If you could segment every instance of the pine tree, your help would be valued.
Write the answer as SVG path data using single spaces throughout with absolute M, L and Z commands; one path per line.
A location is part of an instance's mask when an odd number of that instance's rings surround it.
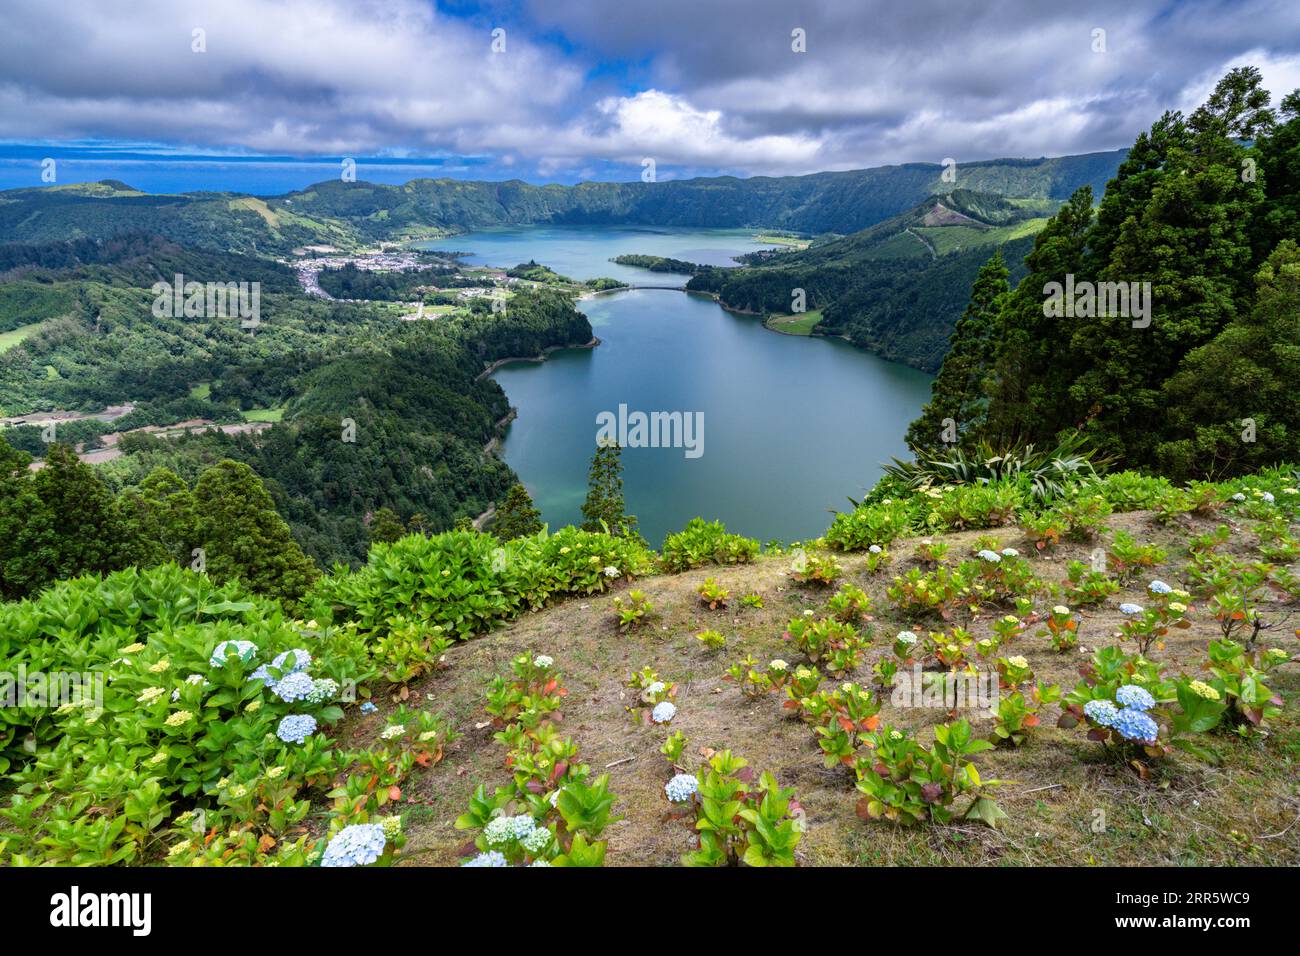
M 510 540 L 535 534 L 543 530 L 539 511 L 535 507 L 532 499 L 522 483 L 516 483 L 510 489 L 503 503 L 497 510 L 491 530 L 501 541 Z
M 227 459 L 201 473 L 193 493 L 201 511 L 200 545 L 203 549 L 207 572 L 215 581 L 224 582 L 238 578 L 253 591 L 291 601 L 299 599 L 319 573 L 293 538 L 287 525 L 276 511 L 272 500 L 261 480 L 248 465 Z
M 914 451 L 930 451 L 944 446 L 945 419 L 953 419 L 956 441 L 966 434 L 979 432 L 987 409 L 987 381 L 1000 331 L 1000 312 L 1010 291 L 1008 273 L 1000 249 L 980 270 L 973 287 L 969 304 L 956 325 L 950 339 L 950 347 L 932 387 L 930 400 L 923 409 L 920 417 L 909 426 L 906 441 Z
M 581 510 L 584 518 L 581 528 L 587 531 L 606 531 L 617 536 L 636 536 L 637 518 L 625 514 L 625 503 L 623 490 L 621 446 L 614 442 L 600 442 L 593 457 L 589 473 L 589 490 Z
M 380 543 L 392 543 L 403 537 L 406 532 L 397 514 L 387 507 L 380 507 L 372 514 L 369 526 L 369 539 L 371 544 Z

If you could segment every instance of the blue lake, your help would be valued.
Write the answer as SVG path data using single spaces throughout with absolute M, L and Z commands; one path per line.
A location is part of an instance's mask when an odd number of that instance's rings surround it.
M 701 455 L 689 458 L 687 448 L 627 448 L 623 451 L 626 504 L 653 545 L 697 515 L 724 520 L 730 529 L 765 540 L 814 538 L 829 526 L 831 509 L 845 509 L 880 477 L 880 463 L 905 452 L 903 434 L 929 395 L 930 376 L 857 350 L 839 339 L 781 335 L 765 329 L 758 317 L 728 313 L 709 298 L 677 291 L 647 289 L 619 292 L 578 302 L 603 344 L 594 349 L 556 352 L 544 363 L 512 363 L 494 374 L 519 414 L 504 438 L 502 456 L 520 475 L 551 527 L 578 522 L 600 413 L 681 412 L 702 417 Z M 615 266 L 607 260 L 617 254 L 637 252 L 722 265 L 733 255 L 760 247 L 746 231 L 533 227 L 472 233 L 426 245 L 473 253 L 471 263 L 506 266 L 533 259 L 577 280 L 605 275 L 643 284 L 684 284 L 686 278 Z

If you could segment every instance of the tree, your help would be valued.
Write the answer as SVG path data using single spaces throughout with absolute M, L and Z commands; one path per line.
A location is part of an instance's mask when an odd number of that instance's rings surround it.
M 1227 325 L 1211 342 L 1191 352 L 1163 389 L 1163 402 L 1171 417 L 1171 432 L 1178 437 L 1161 443 L 1156 456 L 1163 470 L 1176 478 L 1209 477 L 1257 469 L 1279 461 L 1300 461 L 1300 403 L 1295 402 L 1295 383 L 1300 380 L 1300 248 L 1293 240 L 1284 240 L 1258 272 L 1256 304 L 1250 313 Z
M 227 459 L 202 472 L 193 492 L 202 514 L 200 545 L 203 549 L 207 573 L 220 584 L 237 578 L 253 591 L 289 601 L 300 599 L 319 572 L 294 540 L 287 525 L 276 511 L 272 500 L 261 480 L 248 465 Z
M 962 434 L 979 431 L 987 406 L 987 380 L 1000 331 L 999 316 L 1010 290 L 1008 282 L 1009 274 L 999 249 L 980 270 L 972 289 L 970 301 L 952 333 L 949 350 L 932 387 L 930 400 L 923 409 L 920 417 L 909 426 L 906 441 L 914 451 L 932 450 L 944 445 L 945 419 L 953 419 L 955 432 L 952 440 L 958 440 Z
M 637 518 L 625 514 L 625 503 L 623 489 L 621 447 L 616 442 L 599 442 L 589 470 L 589 490 L 581 510 L 584 518 L 581 528 L 587 531 L 606 531 L 617 536 L 632 536 L 637 534 Z
M 36 501 L 31 486 L 31 474 L 27 468 L 33 459 L 25 452 L 14 449 L 0 436 L 0 597 L 15 598 L 23 595 L 24 590 L 11 565 L 18 553 L 15 546 L 28 517 L 35 509 Z
M 990 403 L 982 435 L 996 446 L 1008 447 L 1018 442 L 1050 443 L 1058 430 L 1077 421 L 1072 414 L 1068 390 L 1076 366 L 1064 343 L 1068 343 L 1076 318 L 1046 314 L 1045 299 L 1049 283 L 1067 284 L 1068 277 L 1084 278 L 1084 253 L 1093 214 L 1091 188 L 1080 187 L 1037 236 L 1032 250 L 1025 260 L 1029 273 L 1006 299 L 998 321 L 998 344 L 990 390 Z
M 36 473 L 24 488 L 13 470 L 21 459 L 6 447 L 4 461 L 6 492 L 13 488 L 17 493 L 3 508 L 0 524 L 10 534 L 0 545 L 3 582 L 8 596 L 17 597 L 32 593 L 58 580 L 92 572 L 107 573 L 129 565 L 140 544 L 118 507 L 110 490 L 68 445 L 50 444 L 43 469 Z
M 539 511 L 522 483 L 516 483 L 511 488 L 501 506 L 497 509 L 491 530 L 498 538 L 504 541 L 535 534 L 543 530 Z
M 187 567 L 193 559 L 193 549 L 199 546 L 203 523 L 198 503 L 188 484 L 171 470 L 160 467 L 151 472 L 138 486 L 125 489 L 119 494 L 118 504 L 139 545 L 134 564 L 148 566 L 172 561 Z
M 371 544 L 380 543 L 391 543 L 404 536 L 406 532 L 397 514 L 389 508 L 381 507 L 375 511 L 371 517 L 369 528 L 369 535 Z

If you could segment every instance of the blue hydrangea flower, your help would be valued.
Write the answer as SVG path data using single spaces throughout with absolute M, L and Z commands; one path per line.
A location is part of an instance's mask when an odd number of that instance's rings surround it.
M 1118 689 L 1115 696 L 1117 703 L 1124 707 L 1144 712 L 1154 707 L 1156 702 L 1150 693 L 1142 687 L 1135 685 L 1125 685 Z
M 1119 609 L 1123 614 L 1131 616 L 1143 613 L 1144 609 L 1141 605 L 1126 602 L 1121 604 Z
M 314 734 L 317 728 L 317 722 L 315 718 L 309 715 L 294 714 L 284 717 L 277 727 L 276 734 L 279 739 L 287 743 L 302 744 L 308 736 Z
M 257 646 L 252 641 L 240 640 L 227 640 L 217 645 L 210 658 L 210 665 L 218 668 L 224 666 L 228 656 L 233 654 L 246 663 L 254 658 L 258 650 Z
M 467 867 L 505 867 L 509 865 L 503 854 L 498 851 L 489 851 L 480 854 L 461 865 Z
M 306 670 L 312 660 L 311 654 L 305 650 L 296 648 L 282 653 L 273 658 L 271 665 L 282 673 L 286 673 L 286 664 L 292 655 L 293 663 L 287 672 L 298 672 Z
M 879 554 L 882 550 L 880 546 L 873 544 L 868 549 L 869 553 L 874 554 Z
M 1103 727 L 1113 727 L 1119 715 L 1119 711 L 1113 702 L 1106 700 L 1091 700 L 1084 705 L 1084 713 L 1091 721 Z
M 273 685 L 273 692 L 283 701 L 290 703 L 309 698 L 316 688 L 311 677 L 302 672 L 292 672 Z
M 263 664 L 258 666 L 254 671 L 249 674 L 248 681 L 258 680 L 262 680 L 266 686 L 270 687 L 274 685 L 275 679 L 270 673 L 267 665 Z
M 366 701 L 361 704 L 360 710 L 362 714 L 368 715 L 377 712 L 377 707 L 372 701 Z
M 353 824 L 345 827 L 330 840 L 323 855 L 320 866 L 325 867 L 346 867 L 365 866 L 375 862 L 382 856 L 387 840 L 382 824 Z
M 676 706 L 667 700 L 656 705 L 653 709 L 651 715 L 653 721 L 660 724 L 669 722 L 674 718 L 677 712 Z
M 1120 712 L 1114 723 L 1114 727 L 1121 735 L 1130 740 L 1146 743 L 1155 743 L 1159 730 L 1158 726 L 1152 718 L 1140 710 L 1132 708 L 1126 708 Z
M 680 773 L 672 777 L 665 786 L 665 792 L 669 800 L 674 803 L 680 803 L 688 800 L 698 791 L 698 782 L 696 777 L 690 774 Z
M 1001 561 L 1001 557 L 998 553 L 988 549 L 983 549 L 977 553 L 977 557 L 991 563 L 998 563 Z
M 1263 492 L 1261 495 L 1262 500 L 1267 503 L 1272 504 L 1275 502 L 1275 498 L 1273 494 L 1269 492 Z
M 1155 594 L 1168 594 L 1172 592 L 1173 588 L 1165 582 L 1158 580 L 1153 580 L 1148 586 L 1148 590 Z
M 546 860 L 542 859 L 533 860 L 529 865 L 529 867 L 552 867 L 553 864 Z

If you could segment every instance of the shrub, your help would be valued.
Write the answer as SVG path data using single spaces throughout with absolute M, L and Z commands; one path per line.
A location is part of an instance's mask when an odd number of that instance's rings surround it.
M 1173 490 L 1173 485 L 1166 478 L 1143 475 L 1135 472 L 1127 471 L 1107 475 L 1094 485 L 1116 512 L 1125 512 L 1152 509 L 1167 494 Z
M 698 517 L 691 520 L 683 530 L 666 536 L 660 556 L 660 563 L 666 571 L 673 572 L 687 571 L 708 564 L 727 565 L 752 562 L 760 550 L 759 541 L 736 534 L 729 534 L 721 521 L 706 522 Z
M 871 599 L 862 589 L 852 584 L 845 584 L 829 600 L 827 606 L 833 617 L 843 622 L 856 625 L 871 619 L 871 613 L 874 609 Z
M 817 552 L 805 552 L 801 550 L 796 553 L 790 568 L 790 576 L 799 583 L 825 587 L 832 585 L 842 575 L 842 568 L 833 556 L 821 554 Z
M 503 711 L 498 697 L 489 692 L 488 711 L 502 729 L 493 736 L 507 748 L 506 764 L 511 770 L 513 781 L 490 794 L 481 783 L 470 800 L 468 810 L 454 821 L 457 829 L 478 831 L 473 844 L 481 852 L 463 865 L 472 866 L 540 865 L 582 867 L 603 865 L 606 845 L 600 838 L 607 827 L 621 818 L 611 815 L 617 797 L 609 791 L 609 774 L 591 778 L 591 768 L 578 760 L 578 749 L 570 738 L 561 738 L 552 721 L 550 702 L 565 695 L 551 658 L 525 654 L 513 659 L 511 679 L 498 675 L 492 688 L 502 689 L 513 703 Z
M 567 528 L 553 534 L 542 533 L 501 543 L 491 535 L 475 531 L 454 531 L 432 536 L 410 535 L 392 543 L 373 546 L 367 566 L 353 573 L 341 567 L 319 581 L 308 606 L 329 606 L 336 619 L 355 622 L 361 634 L 378 635 L 413 620 L 441 627 L 447 636 L 462 641 L 500 626 L 527 610 L 541 607 L 555 595 L 600 593 L 621 577 L 638 575 L 650 570 L 649 554 L 635 539 Z
M 721 608 L 725 609 L 729 600 L 730 592 L 719 584 L 715 578 L 709 577 L 696 589 L 701 601 L 712 610 Z
M 1014 521 L 1019 509 L 1024 505 L 1024 495 L 1018 487 L 1008 484 L 991 484 L 987 485 L 962 485 L 941 492 L 930 502 L 931 508 L 929 523 L 936 524 L 948 529 L 957 530 L 1000 527 Z
M 1026 496 L 1038 501 L 1046 501 L 1065 495 L 1072 485 L 1095 479 L 1098 471 L 1111 462 L 1090 450 L 1082 436 L 1076 433 L 1058 443 L 1057 447 L 1040 449 L 1031 444 L 996 449 L 984 441 L 968 451 L 958 448 L 927 454 L 919 454 L 913 462 L 902 462 L 897 459 L 884 467 L 886 477 L 895 483 L 914 490 L 921 490 L 943 484 L 968 485 L 996 483 L 1015 484 Z
M 613 606 L 616 612 L 617 624 L 620 630 L 627 631 L 641 624 L 653 609 L 653 605 L 648 599 L 645 593 L 636 589 L 628 592 L 626 603 L 623 598 L 617 597 L 613 599 Z
M 885 726 L 864 737 L 870 750 L 856 762 L 857 789 L 865 795 L 858 803 L 857 812 L 864 819 L 883 819 L 908 826 L 928 819 L 947 824 L 956 815 L 951 806 L 958 798 L 969 795 L 972 799 L 961 815 L 965 819 L 978 819 L 995 828 L 1007 816 L 985 792 L 999 786 L 999 781 L 984 781 L 968 757 L 993 747 L 990 742 L 973 738 L 969 723 L 963 719 L 935 728 L 936 739 L 931 748 L 925 748 L 915 741 L 907 731 Z
M 907 533 L 912 524 L 910 508 L 903 502 L 888 501 L 882 503 L 857 506 L 852 512 L 837 513 L 824 537 L 828 545 L 840 551 L 858 551 L 865 550 L 874 545 L 882 549 L 897 538 Z
M 803 837 L 802 813 L 793 789 L 781 789 L 772 773 L 764 772 L 755 784 L 744 759 L 724 750 L 712 755 L 697 775 L 697 813 L 698 849 L 683 856 L 682 863 L 688 866 L 722 866 L 742 864 L 749 866 L 795 866 L 794 849 Z
M 4 759 L 16 788 L 10 809 L 3 811 L 17 833 L 10 845 L 17 863 L 39 848 L 41 862 L 72 865 L 216 862 L 302 864 L 317 858 L 323 847 L 308 839 L 288 840 L 310 810 L 309 790 L 334 779 L 354 758 L 337 750 L 323 730 L 343 715 L 336 702 L 344 688 L 369 679 L 374 671 L 362 642 L 348 629 L 291 621 L 277 603 L 247 594 L 238 585 L 214 586 L 205 576 L 167 565 L 57 583 L 33 600 L 0 606 L 0 647 L 7 671 L 76 672 L 95 682 L 103 697 L 57 707 L 3 707 Z M 337 823 L 364 823 L 386 801 L 371 790 L 332 819 Z M 192 821 L 201 820 L 204 837 L 193 833 Z
M 1107 554 L 1108 569 L 1123 583 L 1129 582 L 1142 570 L 1152 568 L 1167 559 L 1167 552 L 1155 544 L 1138 544 L 1129 532 L 1120 529 L 1115 535 Z
M 1102 571 L 1094 570 L 1081 561 L 1069 561 L 1067 565 L 1067 580 L 1065 584 L 1065 597 L 1071 604 L 1086 605 L 1101 604 L 1106 598 L 1120 589 L 1119 583 L 1111 579 Z

